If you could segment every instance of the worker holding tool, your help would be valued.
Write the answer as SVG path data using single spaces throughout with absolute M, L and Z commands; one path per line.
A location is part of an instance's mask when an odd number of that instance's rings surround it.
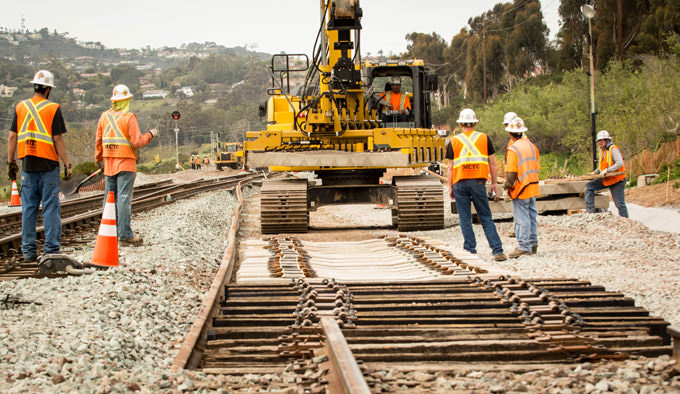
M 597 135 L 597 142 L 600 152 L 599 168 L 591 173 L 591 175 L 599 174 L 601 177 L 588 182 L 586 185 L 585 194 L 586 211 L 591 213 L 596 212 L 595 207 L 595 192 L 602 189 L 609 188 L 614 203 L 618 210 L 620 216 L 627 218 L 629 217 L 625 200 L 625 189 L 626 171 L 622 155 L 620 149 L 611 142 L 611 138 L 607 130 L 600 130 Z M 615 172 L 617 175 L 610 175 Z
M 503 251 L 502 244 L 492 217 L 485 188 L 486 181 L 491 175 L 491 184 L 489 192 L 496 196 L 498 195 L 497 178 L 497 169 L 493 145 L 489 137 L 484 133 L 475 131 L 475 127 L 478 122 L 475 112 L 471 109 L 463 109 L 457 121 L 461 126 L 463 132 L 452 137 L 446 148 L 446 159 L 450 160 L 449 182 L 451 194 L 455 199 L 459 217 L 460 226 L 464 240 L 464 249 L 471 253 L 476 254 L 476 240 L 472 225 L 471 208 L 470 201 L 474 205 L 489 245 L 496 261 L 503 261 L 507 259 Z
M 133 198 L 133 189 L 136 176 L 136 163 L 137 157 L 136 150 L 150 143 L 153 138 L 158 136 L 158 130 L 154 129 L 144 134 L 140 133 L 136 115 L 129 111 L 132 94 L 126 85 L 121 84 L 114 87 L 111 99 L 112 108 L 102 113 L 98 123 L 96 134 L 95 159 L 99 168 L 103 168 L 106 179 L 104 196 L 108 196 L 108 191 L 113 191 L 115 196 L 117 233 L 118 239 L 122 245 L 141 245 L 143 241 L 142 237 L 135 237 L 130 225 L 131 217 L 131 202 Z
M 504 187 L 512 200 L 513 215 L 515 232 L 518 243 L 517 249 L 509 254 L 509 258 L 517 258 L 523 255 L 536 254 L 538 245 L 537 228 L 537 219 L 536 198 L 539 193 L 539 152 L 535 145 L 527 138 L 522 137 L 528 129 L 521 118 L 515 116 L 504 129 L 509 133 L 510 141 L 506 151 L 506 162 Z
M 22 205 L 22 253 L 25 262 L 37 262 L 36 226 L 39 207 L 42 201 L 42 215 L 45 235 L 44 254 L 59 254 L 62 229 L 59 195 L 59 159 L 64 163 L 64 179 L 69 180 L 72 175 L 70 162 L 68 158 L 62 134 L 66 133 L 66 128 L 60 105 L 48 100 L 50 93 L 55 86 L 53 74 L 46 70 L 39 70 L 33 79 L 34 96 L 17 104 L 12 122 L 8 139 L 8 175 L 11 181 L 16 180 L 18 169 L 15 158 L 15 153 L 22 162 Z

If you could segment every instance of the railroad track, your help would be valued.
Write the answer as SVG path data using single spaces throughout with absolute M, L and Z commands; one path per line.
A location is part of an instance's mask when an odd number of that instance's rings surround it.
M 243 172 L 235 175 L 213 179 L 202 179 L 189 183 L 175 184 L 170 181 L 165 181 L 143 185 L 135 188 L 132 209 L 134 213 L 152 209 L 206 192 L 216 190 L 233 188 L 241 182 L 247 184 L 261 180 L 263 175 L 259 173 L 247 173 Z M 103 194 L 71 200 L 63 202 L 66 207 L 62 214 L 62 247 L 90 242 L 95 237 L 102 213 Z M 26 263 L 22 262 L 20 224 L 17 232 L 9 233 L 3 233 L 0 239 L 0 280 L 8 280 L 38 276 L 38 267 L 36 263 Z M 4 223 L 21 222 L 21 212 L 6 214 Z M 43 226 L 38 226 L 36 233 L 39 249 L 44 239 L 44 230 Z
M 413 371 L 415 365 L 433 371 L 448 371 L 465 366 L 494 363 L 521 370 L 529 366 L 614 360 L 640 356 L 652 357 L 672 353 L 669 323 L 651 315 L 628 297 L 587 281 L 565 278 L 520 278 L 471 254 L 439 242 L 407 236 L 384 237 L 354 242 L 315 242 L 280 236 L 243 240 L 236 251 L 236 228 L 230 232 L 229 247 L 203 307 L 174 363 L 175 368 L 196 369 L 208 374 L 273 374 L 289 378 L 269 382 L 265 389 L 293 388 L 299 392 L 378 392 L 388 386 L 390 391 L 409 389 L 424 391 L 435 390 L 435 382 L 391 380 L 384 371 L 396 370 Z

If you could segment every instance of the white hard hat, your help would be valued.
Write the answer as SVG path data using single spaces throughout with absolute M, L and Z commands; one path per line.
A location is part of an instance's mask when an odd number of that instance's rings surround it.
M 46 70 L 39 70 L 35 75 L 31 83 L 50 87 L 54 88 L 55 87 L 54 82 L 54 78 L 52 73 Z
M 611 139 L 609 134 L 608 131 L 604 130 L 602 130 L 598 132 L 597 137 L 597 141 L 605 139 Z
M 399 77 L 392 77 L 391 80 L 391 84 L 397 84 L 401 85 L 401 78 Z
M 456 123 L 477 123 L 479 122 L 474 111 L 470 108 L 466 108 L 460 112 L 459 118 Z
M 528 131 L 528 130 L 525 126 L 523 119 L 519 117 L 515 116 L 507 125 L 505 129 L 507 132 L 514 133 L 522 133 Z
M 127 86 L 123 84 L 119 84 L 114 87 L 112 96 L 110 99 L 112 102 L 121 101 L 129 99 L 133 97 L 133 95 L 130 91 L 130 90 Z
M 504 116 L 503 124 L 507 126 L 510 122 L 510 121 L 518 116 L 516 113 L 512 112 L 507 112 Z

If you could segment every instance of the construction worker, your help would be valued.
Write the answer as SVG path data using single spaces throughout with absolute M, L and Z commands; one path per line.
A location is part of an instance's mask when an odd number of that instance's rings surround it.
M 191 168 L 194 169 L 195 169 L 195 161 L 194 161 L 195 159 L 193 154 L 192 153 L 190 160 Z
M 194 161 L 196 171 L 201 169 L 201 162 L 200 155 L 196 155 Z
M 387 104 L 387 108 L 383 113 L 384 117 L 383 120 L 389 122 L 407 122 L 410 114 L 411 108 L 410 98 L 409 98 L 408 94 L 401 92 L 401 77 L 392 77 L 390 84 L 390 90 L 385 93 L 384 100 Z
M 209 160 L 207 156 L 205 154 L 203 158 L 203 163 L 206 168 L 206 170 L 209 164 Z
M 472 225 L 471 209 L 470 202 L 474 205 L 489 245 L 496 261 L 503 261 L 507 259 L 503 251 L 502 244 L 492 217 L 485 188 L 486 181 L 491 177 L 490 193 L 498 194 L 496 161 L 493 156 L 495 152 L 490 138 L 484 133 L 475 131 L 475 126 L 479 122 L 473 109 L 466 108 L 460 112 L 458 122 L 462 129 L 462 133 L 453 136 L 447 145 L 446 158 L 450 161 L 449 182 L 452 197 L 456 201 L 460 224 L 464 240 L 464 249 L 471 253 L 476 254 L 476 241 Z
M 592 175 L 598 174 L 603 177 L 587 182 L 585 192 L 585 200 L 587 212 L 596 212 L 594 204 L 595 196 L 595 192 L 602 189 L 609 188 L 612 198 L 620 216 L 627 218 L 629 217 L 625 200 L 625 191 L 626 171 L 622 155 L 620 149 L 611 142 L 611 138 L 607 130 L 600 130 L 597 135 L 597 142 L 600 152 L 599 168 L 593 171 Z M 617 173 L 617 175 L 611 175 L 611 173 Z
M 535 145 L 527 138 L 522 137 L 527 130 L 522 119 L 516 116 L 508 123 L 505 129 L 509 134 L 510 140 L 506 153 L 507 164 L 505 170 L 505 179 L 504 186 L 512 200 L 513 215 L 515 232 L 518 243 L 518 248 L 509 254 L 509 258 L 517 258 L 523 255 L 536 254 L 538 245 L 536 197 L 539 193 L 539 152 Z
M 18 169 L 15 156 L 22 160 L 21 198 L 22 214 L 22 250 L 24 262 L 36 262 L 38 258 L 36 239 L 36 226 L 39 207 L 42 201 L 42 214 L 45 241 L 43 251 L 45 255 L 60 253 L 60 244 L 62 229 L 59 194 L 60 174 L 59 164 L 60 158 L 64 165 L 64 179 L 68 181 L 72 177 L 71 164 L 67 155 L 62 134 L 66 133 L 66 128 L 60 105 L 48 100 L 51 90 L 55 88 L 53 74 L 46 70 L 39 70 L 31 81 L 34 91 L 33 97 L 17 103 L 8 138 L 8 174 L 10 181 L 16 181 Z
M 158 136 L 158 130 L 153 129 L 143 135 L 140 131 L 136 115 L 130 111 L 130 103 L 133 95 L 126 85 L 121 84 L 114 86 L 111 98 L 112 106 L 109 110 L 103 112 L 99 120 L 96 133 L 95 160 L 99 168 L 103 168 L 105 176 L 105 197 L 109 191 L 114 191 L 116 206 L 116 213 L 117 235 L 121 244 L 134 246 L 141 245 L 144 240 L 140 237 L 135 237 L 130 225 L 131 217 L 131 204 L 136 173 L 136 163 L 137 157 L 136 150 L 150 143 L 153 138 Z
M 504 115 L 503 124 L 504 130 L 505 130 L 512 119 L 513 119 L 519 116 L 516 113 L 511 111 L 512 112 L 508 112 Z M 513 229 L 510 230 L 508 234 L 509 237 L 515 237 L 515 233 L 514 226 L 513 224 Z M 510 140 L 506 148 L 506 153 L 505 162 L 507 165 L 507 149 L 510 145 L 512 141 L 513 140 Z

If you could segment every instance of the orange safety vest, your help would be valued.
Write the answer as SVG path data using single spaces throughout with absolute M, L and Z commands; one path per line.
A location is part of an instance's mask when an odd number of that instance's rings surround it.
M 39 97 L 34 97 L 23 101 L 16 106 L 16 110 L 18 134 L 18 150 L 17 154 L 20 159 L 28 155 L 52 160 L 58 162 L 59 158 L 55 148 L 52 136 L 52 123 L 56 113 L 60 105 Z
M 487 138 L 486 134 L 476 131 L 472 131 L 455 135 L 451 140 L 452 148 L 454 157 L 452 165 L 452 185 L 463 179 L 488 179 L 489 172 Z
M 385 101 L 389 104 L 391 104 L 393 109 L 404 110 L 405 106 L 410 108 L 410 99 L 408 105 L 405 105 L 407 98 L 408 100 L 408 95 L 402 92 L 392 95 L 392 91 L 388 91 L 385 96 Z
M 599 167 L 600 171 L 604 170 L 610 167 L 614 164 L 612 156 L 612 150 L 615 149 L 620 150 L 617 146 L 612 144 L 606 151 L 603 155 L 603 150 L 600 150 L 600 162 Z M 605 176 L 602 180 L 603 185 L 606 186 L 612 185 L 626 178 L 626 169 L 624 164 L 617 171 L 623 172 L 623 174 L 615 176 Z
M 129 119 L 135 115 L 131 113 L 121 113 L 109 109 L 101 115 L 99 122 L 106 125 L 104 129 L 102 137 L 103 157 L 118 158 L 129 158 L 137 160 L 136 149 L 130 141 L 128 126 Z
M 508 147 L 506 153 L 506 158 L 510 152 L 516 154 L 516 168 L 509 168 L 512 170 L 517 170 L 517 178 L 514 185 L 508 190 L 509 194 L 512 199 L 526 199 L 539 196 L 539 163 L 538 161 L 539 153 L 535 145 L 529 139 L 521 138 Z M 506 172 L 515 172 L 509 171 L 506 167 Z
M 197 156 L 195 159 L 195 164 L 200 165 L 201 163 L 200 157 Z

